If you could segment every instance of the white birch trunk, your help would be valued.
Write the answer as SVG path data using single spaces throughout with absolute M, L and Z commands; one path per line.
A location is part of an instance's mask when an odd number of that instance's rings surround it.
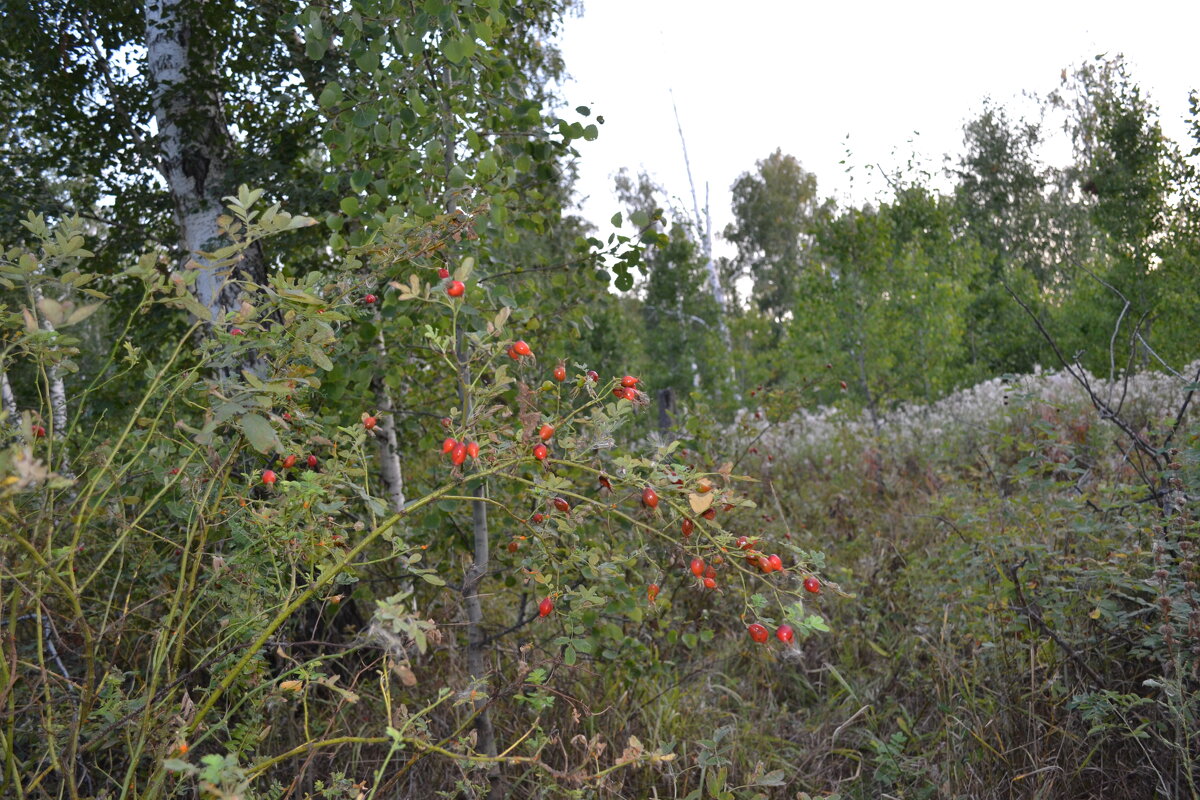
M 19 420 L 19 412 L 14 394 L 9 381 L 6 370 L 0 369 L 0 401 L 4 410 L 9 414 L 9 425 L 16 425 Z
M 49 370 L 52 429 L 51 433 L 61 437 L 66 433 L 67 425 L 67 400 L 64 382 L 59 367 L 55 366 Z M 41 328 L 48 332 L 55 332 L 55 327 L 45 314 L 38 312 L 38 317 Z M 36 305 L 40 305 L 44 295 L 38 286 L 34 284 L 33 291 Z
M 226 155 L 231 139 L 223 117 L 217 86 L 216 65 L 205 51 L 190 46 L 192 31 L 184 10 L 195 7 L 184 0 L 145 0 L 147 64 L 153 105 L 158 129 L 159 168 L 172 195 L 182 244 L 199 269 L 194 289 L 198 301 L 210 311 L 213 323 L 220 324 L 225 314 L 238 307 L 239 287 L 229 282 L 227 271 L 213 268 L 198 252 L 215 249 L 220 239 L 218 219 L 223 210 L 222 197 L 225 193 Z M 235 269 L 256 283 L 263 281 L 261 257 L 252 252 Z
M 394 408 L 389 389 L 383 378 L 379 377 L 376 381 L 375 389 L 379 414 L 378 434 L 376 438 L 379 449 L 381 477 L 388 495 L 392 513 L 402 513 L 405 502 L 403 476 L 395 425 Z M 386 369 L 388 353 L 382 331 L 381 318 L 377 311 L 375 316 L 378 329 L 377 346 L 381 366 Z

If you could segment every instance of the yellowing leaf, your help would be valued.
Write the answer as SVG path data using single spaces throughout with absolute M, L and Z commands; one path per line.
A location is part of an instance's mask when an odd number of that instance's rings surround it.
M 101 307 L 100 303 L 81 306 L 73 310 L 64 322 L 65 325 L 73 325 L 86 319 Z
M 709 509 L 713 505 L 714 495 L 711 491 L 706 493 L 691 493 L 688 495 L 689 503 L 694 513 L 700 514 Z
M 297 680 L 287 680 L 280 683 L 279 688 L 284 691 L 300 692 L 303 688 L 304 685 L 303 681 Z
M 466 256 L 461 263 L 461 264 L 454 274 L 455 279 L 461 281 L 466 281 L 470 275 L 473 269 L 476 260 L 471 256 Z
M 52 326 L 57 327 L 64 321 L 64 312 L 61 304 L 51 298 L 43 297 L 37 301 L 37 308 Z

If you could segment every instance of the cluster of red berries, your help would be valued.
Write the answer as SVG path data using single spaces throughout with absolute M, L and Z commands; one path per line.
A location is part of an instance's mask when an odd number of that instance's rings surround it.
M 752 640 L 757 643 L 764 643 L 768 640 L 770 633 L 767 627 L 759 623 L 753 623 L 748 626 L 747 630 Z M 779 626 L 775 633 L 776 638 L 784 644 L 792 644 L 794 640 L 795 636 L 793 628 L 786 624 Z
M 622 378 L 619 386 L 615 386 L 613 389 L 614 396 L 628 400 L 633 401 L 637 399 L 637 385 L 641 379 L 627 375 Z
M 459 298 L 463 296 L 465 292 L 465 285 L 462 281 L 456 280 L 449 280 L 445 287 L 446 294 L 453 298 Z M 443 267 L 438 269 L 438 279 L 445 281 L 450 278 L 450 273 L 447 268 Z
M 278 477 L 276 472 L 270 469 L 262 471 L 261 479 L 263 483 L 269 485 L 276 483 Z M 282 460 L 281 465 L 283 469 L 291 469 L 297 464 L 297 457 L 293 454 L 289 454 Z M 318 457 L 311 454 L 307 456 L 305 463 L 309 470 L 316 469 L 319 463 Z
M 516 360 L 527 357 L 532 357 L 532 351 L 529 345 L 523 340 L 517 340 L 507 349 L 507 354 L 511 359 Z
M 715 568 L 711 565 L 706 565 L 702 558 L 697 557 L 692 560 L 690 564 L 690 570 L 701 582 L 704 588 L 709 589 L 717 588 Z
M 563 514 L 569 514 L 571 509 L 570 503 L 564 498 L 560 496 L 554 496 L 551 501 L 554 509 Z M 535 524 L 540 524 L 545 521 L 546 516 L 540 512 L 536 512 L 531 516 L 529 521 Z
M 458 441 L 451 437 L 447 437 L 442 444 L 442 452 L 449 455 L 451 463 L 455 466 L 459 466 L 463 464 L 468 456 L 473 459 L 477 459 L 480 451 L 479 446 L 477 442 Z

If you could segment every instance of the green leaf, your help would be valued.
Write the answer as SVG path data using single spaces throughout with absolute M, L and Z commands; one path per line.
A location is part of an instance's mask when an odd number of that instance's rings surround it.
M 341 86 L 336 82 L 329 82 L 322 91 L 318 99 L 319 105 L 323 108 L 328 108 L 341 101 L 344 96 Z
M 264 454 L 273 451 L 278 451 L 282 449 L 274 429 L 266 419 L 260 415 L 253 413 L 243 415 L 239 421 L 240 427 L 252 447 Z
M 210 309 L 203 305 L 190 294 L 186 292 L 176 300 L 186 309 L 199 319 L 205 321 L 211 321 L 212 317 Z
M 614 214 L 610 221 L 614 227 L 620 227 L 623 223 L 623 214 L 619 212 Z
M 772 770 L 761 777 L 756 781 L 756 785 L 765 786 L 782 786 L 785 782 L 785 774 L 783 770 Z
M 333 365 L 328 357 L 320 347 L 311 344 L 307 349 L 308 355 L 315 365 L 326 371 L 333 371 Z
M 631 215 L 631 220 L 635 227 L 640 228 L 646 227 L 649 223 L 649 216 L 644 210 L 636 210 Z

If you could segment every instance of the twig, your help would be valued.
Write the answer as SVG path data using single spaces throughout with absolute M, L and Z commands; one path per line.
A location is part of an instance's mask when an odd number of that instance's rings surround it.
M 1105 682 L 1101 678 L 1080 655 L 1046 624 L 1038 609 L 1030 605 L 1026 599 L 1020 581 L 1018 571 L 1028 561 L 1024 558 L 1021 562 L 1008 566 L 1009 576 L 1013 583 L 1021 605 L 1013 608 L 1036 623 L 1038 627 L 1067 653 L 1094 682 L 1098 686 L 1104 686 Z

